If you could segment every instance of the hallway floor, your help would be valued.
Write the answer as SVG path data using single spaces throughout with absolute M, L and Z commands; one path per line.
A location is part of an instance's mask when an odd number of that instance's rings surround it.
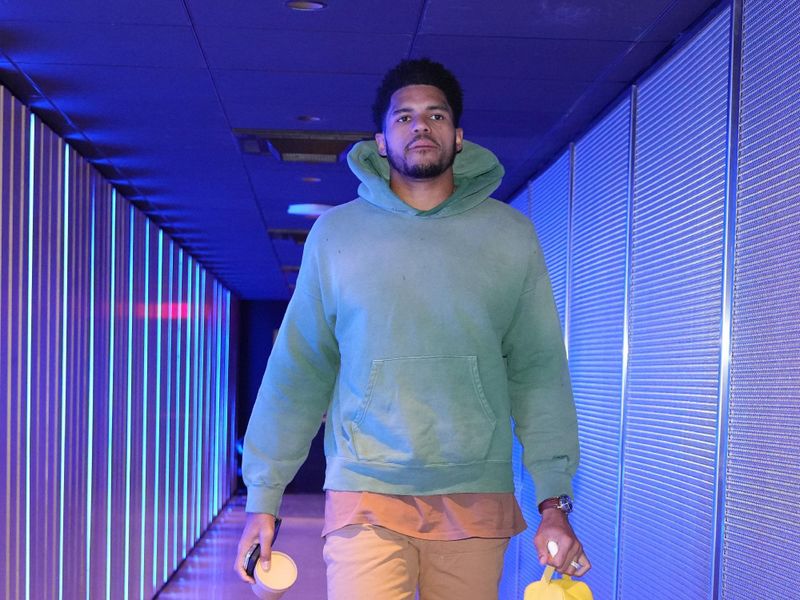
M 248 584 L 242 582 L 234 572 L 232 567 L 240 534 L 245 520 L 245 496 L 235 496 L 219 515 L 177 572 L 157 597 L 162 600 L 204 599 L 249 600 L 256 598 Z M 288 554 L 297 564 L 299 573 L 297 583 L 283 596 L 283 600 L 326 600 L 325 566 L 322 556 L 323 541 L 320 535 L 323 523 L 324 494 L 296 494 L 284 496 L 281 512 L 283 522 L 275 549 Z

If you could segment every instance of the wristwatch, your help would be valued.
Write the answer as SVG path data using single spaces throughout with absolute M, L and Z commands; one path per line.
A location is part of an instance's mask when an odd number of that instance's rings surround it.
M 541 502 L 538 506 L 539 513 L 542 514 L 545 509 L 555 508 L 566 514 L 572 513 L 573 507 L 573 502 L 571 497 L 567 495 L 561 495 L 561 496 L 549 498 Z

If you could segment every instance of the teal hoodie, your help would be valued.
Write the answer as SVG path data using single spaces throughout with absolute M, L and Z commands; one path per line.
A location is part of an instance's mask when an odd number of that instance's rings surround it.
M 242 475 L 248 488 L 247 511 L 277 514 L 283 491 L 307 456 L 310 443 L 325 413 L 326 489 L 414 495 L 512 491 L 512 425 L 524 448 L 523 461 L 534 479 L 538 500 L 571 492 L 571 480 L 578 462 L 577 425 L 561 331 L 541 250 L 528 219 L 509 206 L 488 197 L 500 183 L 504 170 L 491 152 L 466 141 L 454 164 L 455 192 L 436 208 L 422 212 L 406 204 L 389 189 L 389 165 L 371 141 L 358 143 L 348 155 L 348 164 L 361 181 L 358 199 L 327 211 L 317 220 L 307 239 L 297 285 L 270 356 L 245 438 Z

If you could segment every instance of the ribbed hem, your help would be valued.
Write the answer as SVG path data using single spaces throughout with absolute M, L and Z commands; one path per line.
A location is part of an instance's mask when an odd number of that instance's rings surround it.
M 503 492 L 514 492 L 514 487 L 512 467 L 510 461 L 485 462 L 461 465 L 423 466 L 418 467 L 401 465 L 357 462 L 335 457 L 329 457 L 326 471 L 325 489 L 345 491 L 369 491 L 386 494 L 407 495 L 431 495 L 456 493 Z

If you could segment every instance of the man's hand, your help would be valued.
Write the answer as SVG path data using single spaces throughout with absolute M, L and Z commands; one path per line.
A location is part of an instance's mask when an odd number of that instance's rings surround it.
M 534 542 L 541 564 L 553 565 L 559 573 L 574 576 L 582 576 L 590 569 L 591 565 L 565 514 L 557 508 L 548 508 L 543 511 L 541 522 L 534 538 Z M 552 557 L 549 551 L 547 543 L 552 541 L 557 545 L 557 553 Z
M 271 543 L 273 539 L 275 524 L 275 516 L 267 513 L 247 513 L 247 518 L 238 546 L 234 569 L 241 579 L 251 584 L 255 583 L 254 579 L 246 573 L 244 561 L 248 551 L 253 544 L 259 543 L 261 547 L 259 560 L 264 570 L 269 570 L 271 555 Z

